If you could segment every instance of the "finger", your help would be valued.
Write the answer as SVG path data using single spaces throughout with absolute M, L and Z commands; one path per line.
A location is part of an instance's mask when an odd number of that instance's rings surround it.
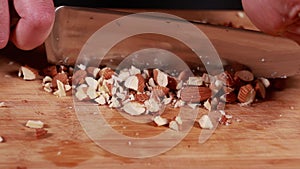
M 20 17 L 20 19 L 15 28 L 12 34 L 11 39 L 14 44 L 20 49 L 29 50 L 34 48 L 42 44 L 49 35 L 52 28 L 54 22 L 55 12 L 53 0 L 14 0 L 14 5 L 16 10 Z
M 4 48 L 6 45 L 9 39 L 9 31 L 10 33 L 9 27 L 10 23 L 9 22 L 9 13 L 8 0 L 0 0 L 0 49 Z

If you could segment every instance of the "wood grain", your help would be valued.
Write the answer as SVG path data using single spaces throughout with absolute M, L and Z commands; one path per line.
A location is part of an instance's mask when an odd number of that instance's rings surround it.
M 72 97 L 58 98 L 43 91 L 41 87 L 41 80 L 31 81 L 24 81 L 16 76 L 20 64 L 25 64 L 32 61 L 28 57 L 16 56 L 18 52 L 3 50 L 7 52 L 0 52 L 0 102 L 5 102 L 7 107 L 0 107 L 0 136 L 4 137 L 6 142 L 0 144 L 0 168 L 14 169 L 19 168 L 124 168 L 205 168 L 238 168 L 242 169 L 251 168 L 264 168 L 277 169 L 298 168 L 300 163 L 300 147 L 299 143 L 300 135 L 300 113 L 300 97 L 299 76 L 289 78 L 287 82 L 288 86 L 284 90 L 273 92 L 266 101 L 256 103 L 249 107 L 241 107 L 237 105 L 226 105 L 226 111 L 234 116 L 233 124 L 226 126 L 219 126 L 210 139 L 203 144 L 198 144 L 198 138 L 201 130 L 196 123 L 192 129 L 186 137 L 177 146 L 163 154 L 150 158 L 140 159 L 126 158 L 114 155 L 104 150 L 98 146 L 86 135 L 76 117 Z M 141 138 L 154 134 L 146 131 L 152 130 L 158 132 L 165 128 L 158 128 L 145 124 L 144 131 L 135 128 L 135 123 L 122 119 L 118 113 L 114 113 L 112 119 L 118 122 L 113 124 L 115 129 L 130 136 L 135 136 L 138 131 Z M 40 120 L 45 123 L 48 133 L 45 137 L 37 139 L 34 134 L 34 130 L 25 127 L 26 120 Z M 45 60 L 39 52 L 31 51 L 28 55 L 33 54 L 32 58 L 39 58 Z M 9 64 L 10 60 L 15 62 Z M 47 64 L 41 62 L 38 64 Z M 123 127 L 126 123 L 127 127 Z

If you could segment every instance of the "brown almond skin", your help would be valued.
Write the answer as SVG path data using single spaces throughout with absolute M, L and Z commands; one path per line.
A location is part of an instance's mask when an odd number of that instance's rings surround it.
M 88 75 L 93 77 L 94 75 L 94 70 L 98 68 L 96 67 L 87 67 L 87 69 L 86 70 Z
M 167 87 L 172 90 L 176 90 L 178 82 L 177 81 L 174 77 L 168 76 L 168 83 Z
M 83 84 L 85 81 L 85 77 L 87 76 L 87 72 L 84 70 L 78 70 L 73 74 L 72 79 L 72 84 L 75 85 Z
M 226 97 L 226 103 L 232 103 L 236 102 L 237 98 L 236 94 L 233 92 L 231 92 L 225 95 Z
M 186 87 L 184 87 L 181 92 L 181 99 L 186 102 L 190 102 L 195 103 L 205 101 L 211 97 L 212 93 L 212 91 L 207 87 L 206 87 L 188 86 Z
M 254 90 L 254 89 L 251 84 L 247 84 L 247 85 L 242 86 L 239 91 L 238 95 L 238 99 L 241 103 L 245 103 L 245 102 L 249 101 L 249 96 L 250 98 L 249 94 L 250 95 L 252 90 Z
M 143 74 L 138 74 L 134 75 L 138 78 L 138 92 L 144 92 L 145 86 L 145 80 L 142 75 Z
M 236 77 L 234 78 L 237 78 L 245 82 L 250 82 L 254 80 L 254 76 L 253 73 L 247 70 L 239 70 L 241 71 L 237 71 L 234 76 Z
M 102 69 L 99 73 L 100 73 L 100 77 L 101 76 L 105 79 L 109 79 L 113 77 L 111 76 L 115 74 L 115 73 L 112 69 L 108 68 L 106 68 Z
M 59 73 L 55 75 L 52 80 L 51 84 L 53 88 L 56 88 L 57 86 L 57 80 L 61 81 L 63 84 L 68 84 L 68 77 L 66 73 Z
M 150 98 L 147 94 L 143 93 L 141 94 L 136 94 L 135 96 L 135 100 L 141 103 L 143 103 Z
M 168 95 L 169 91 L 169 88 L 161 86 L 157 86 L 153 87 L 153 90 L 151 90 L 155 92 L 155 95 L 156 93 L 158 97 L 162 97 L 166 95 Z
M 257 92 L 258 96 L 259 96 L 263 99 L 267 98 L 266 97 L 266 89 L 264 85 L 261 81 L 262 80 L 256 80 L 255 85 L 255 91 Z

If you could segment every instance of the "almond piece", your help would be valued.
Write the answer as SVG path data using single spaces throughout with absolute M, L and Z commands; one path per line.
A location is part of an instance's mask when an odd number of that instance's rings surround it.
M 68 77 L 66 73 L 59 73 L 55 75 L 52 80 L 52 84 L 51 84 L 53 88 L 56 88 L 57 86 L 57 80 L 58 80 L 64 84 L 68 84 Z
M 102 95 L 101 95 L 97 98 L 93 100 L 100 105 L 105 105 L 107 103 L 105 97 Z
M 169 128 L 176 131 L 179 131 L 179 126 L 177 122 L 175 121 L 171 121 L 169 124 Z
M 152 92 L 155 96 L 162 97 L 168 94 L 169 92 L 169 88 L 161 86 L 156 86 L 152 88 Z
M 19 74 L 18 75 L 19 77 L 23 76 L 23 79 L 26 80 L 34 80 L 36 79 L 38 75 L 38 71 L 30 67 L 26 66 L 21 66 L 19 70 Z
M 84 83 L 85 81 L 85 77 L 87 76 L 87 72 L 84 70 L 80 70 L 82 69 L 78 70 L 73 74 L 72 79 L 72 84 L 75 85 L 79 85 Z
M 155 77 L 153 77 L 156 83 L 160 86 L 166 87 L 168 84 L 168 76 L 167 74 L 163 72 L 158 69 L 154 69 L 153 72 L 153 76 Z
M 174 120 L 179 124 L 177 125 L 182 125 L 183 123 L 183 122 L 180 116 L 176 116 Z
M 126 88 L 134 90 L 139 92 L 143 92 L 145 87 L 145 81 L 141 74 L 136 74 L 138 75 L 131 76 L 128 78 L 126 80 L 124 84 Z
M 43 128 L 44 124 L 42 121 L 38 120 L 28 120 L 25 126 L 31 128 L 38 129 L 39 128 Z
M 213 129 L 213 127 L 214 127 L 212 122 L 208 115 L 203 115 L 198 121 L 199 124 L 202 129 Z
M 0 137 L 0 143 L 6 142 L 5 141 L 5 140 L 1 135 Z
M 125 104 L 124 105 L 122 108 L 125 112 L 133 116 L 141 115 L 141 114 L 145 113 L 146 110 L 143 104 L 136 102 L 129 102 Z
M 212 93 L 210 89 L 207 87 L 202 87 L 190 86 L 186 86 L 188 87 L 184 87 L 181 92 L 181 99 L 186 102 L 201 102 L 206 100 L 210 98 Z
M 177 90 L 177 87 L 178 83 L 176 79 L 176 78 L 169 76 L 168 77 L 168 81 L 167 88 L 168 88 L 172 90 Z
M 238 99 L 241 103 L 245 103 L 249 104 L 253 102 L 255 97 L 256 92 L 255 91 L 251 84 L 247 84 L 247 85 L 242 86 L 239 91 L 238 95 Z
M 112 78 L 112 76 L 116 73 L 110 68 L 106 67 L 107 68 L 103 68 L 100 72 L 100 77 L 101 75 L 104 79 L 108 79 Z
M 88 75 L 90 75 L 95 78 L 99 78 L 99 73 L 101 69 L 96 67 L 88 67 L 86 70 Z
M 198 86 L 202 86 L 203 85 L 203 81 L 202 77 L 197 77 L 193 76 L 195 77 L 189 77 L 187 81 L 187 85 Z
M 256 79 L 255 86 L 255 90 L 258 95 L 263 99 L 267 98 L 266 97 L 266 89 L 262 81 L 258 79 L 257 81 Z
M 140 93 L 135 95 L 135 100 L 141 103 L 143 103 L 150 98 L 146 93 Z
M 167 119 L 160 116 L 155 116 L 153 120 L 157 126 L 162 126 L 168 124 L 168 120 Z
M 58 90 L 53 93 L 55 95 L 59 97 L 65 97 L 66 95 L 66 94 L 65 90 L 64 85 L 60 80 L 56 80 L 57 84 L 56 82 L 56 85 L 58 89 Z
M 49 76 L 45 76 L 42 81 L 42 84 L 45 85 L 47 83 L 52 82 L 52 78 Z
M 234 103 L 237 99 L 237 97 L 235 93 L 233 92 L 229 92 L 231 93 L 224 94 L 224 95 L 219 98 L 227 103 Z
M 239 70 L 241 71 L 237 71 L 234 76 L 239 79 L 246 82 L 250 82 L 254 80 L 254 76 L 253 73 L 247 70 Z

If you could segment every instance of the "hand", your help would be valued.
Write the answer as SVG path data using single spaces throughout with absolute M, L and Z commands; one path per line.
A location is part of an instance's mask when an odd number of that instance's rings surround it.
M 266 33 L 278 36 L 281 36 L 289 38 L 295 41 L 300 45 L 300 0 L 242 0 L 243 7 L 247 15 L 254 24 L 261 30 Z
M 4 48 L 7 44 L 10 39 L 18 48 L 25 50 L 29 50 L 41 45 L 48 36 L 51 31 L 54 21 L 55 15 L 55 11 L 54 7 L 53 0 L 13 0 L 13 4 L 16 11 L 20 17 L 18 21 L 13 30 L 10 30 L 10 14 L 8 1 L 12 0 L 0 0 L 0 49 Z

